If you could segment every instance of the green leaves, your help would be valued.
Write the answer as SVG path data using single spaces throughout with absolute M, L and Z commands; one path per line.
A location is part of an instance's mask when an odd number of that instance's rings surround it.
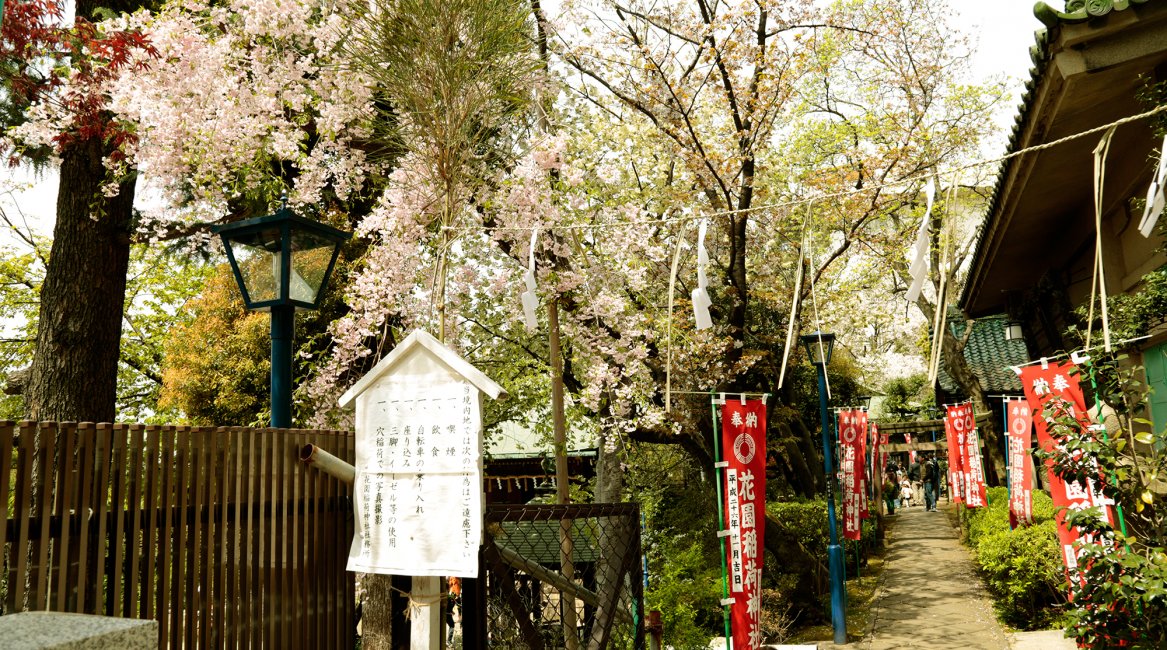
M 1051 500 L 1043 491 L 1033 493 L 1035 524 L 1010 530 L 1008 520 L 1008 500 L 1006 487 L 990 488 L 990 506 L 962 512 L 962 524 L 967 528 L 968 542 L 975 552 L 976 561 L 994 598 L 995 609 L 1003 621 L 1020 629 L 1040 629 L 1049 626 L 1062 615 L 1064 580 Z
M 1059 443 L 1055 450 L 1039 455 L 1053 460 L 1054 471 L 1065 481 L 1091 482 L 1121 508 L 1128 534 L 1112 529 L 1097 507 L 1066 511 L 1067 524 L 1077 528 L 1082 537 L 1076 545 L 1079 567 L 1069 583 L 1072 607 L 1068 612 L 1067 632 L 1084 648 L 1167 648 L 1167 557 L 1162 550 L 1167 540 L 1167 518 L 1156 502 L 1161 489 L 1157 478 L 1167 470 L 1167 436 L 1145 419 L 1148 391 L 1141 368 L 1116 356 L 1099 355 L 1085 371 L 1097 388 L 1095 397 L 1113 409 L 1107 421 L 1118 420 L 1117 435 L 1096 434 L 1078 422 L 1064 405 L 1052 403 L 1048 418 L 1051 436 Z M 1143 430 L 1133 434 L 1134 426 Z

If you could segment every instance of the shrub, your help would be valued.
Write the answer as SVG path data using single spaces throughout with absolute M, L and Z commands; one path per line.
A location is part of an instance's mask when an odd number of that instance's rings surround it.
M 661 610 L 667 644 L 679 649 L 707 648 L 710 640 L 721 627 L 722 609 L 718 604 L 722 596 L 720 565 L 709 563 L 709 555 L 698 541 L 679 543 L 672 546 L 668 563 L 661 563 L 658 572 L 650 576 L 650 588 L 646 593 L 646 610 Z
M 1084 484 L 1101 474 L 1107 480 L 1095 482 L 1094 487 L 1123 508 L 1122 525 L 1116 530 L 1098 507 L 1066 510 L 1066 523 L 1082 533 L 1075 544 L 1078 565 L 1069 583 L 1072 604 L 1067 611 L 1067 632 L 1082 648 L 1167 649 L 1167 510 L 1164 506 L 1163 477 L 1167 475 L 1167 430 L 1158 429 L 1145 419 L 1151 390 L 1144 380 L 1144 369 L 1119 354 L 1094 360 L 1087 371 L 1098 399 L 1111 407 L 1104 435 L 1081 423 L 1064 399 L 1055 395 L 1043 403 L 1051 437 L 1059 443 L 1049 451 L 1037 454 L 1053 461 L 1054 471 L 1065 480 Z
M 1002 622 L 1020 629 L 1043 629 L 1054 625 L 1061 616 L 1064 603 L 1065 581 L 1050 497 L 1043 492 L 1033 492 L 1034 525 L 1010 530 L 1008 520 L 1008 490 L 1003 487 L 989 488 L 989 507 L 961 510 L 960 517 L 969 545 L 974 551 L 977 563 L 994 598 L 995 607 Z

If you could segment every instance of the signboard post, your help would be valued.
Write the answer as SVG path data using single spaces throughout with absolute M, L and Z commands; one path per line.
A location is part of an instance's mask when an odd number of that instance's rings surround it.
M 481 394 L 497 399 L 506 396 L 501 387 L 426 332 L 417 329 L 339 399 L 342 407 L 356 406 L 356 459 L 355 498 L 356 530 L 348 561 L 348 570 L 366 573 L 414 576 L 410 597 L 411 649 L 437 649 L 440 643 L 440 577 L 478 577 L 478 551 L 482 541 L 483 516 Z

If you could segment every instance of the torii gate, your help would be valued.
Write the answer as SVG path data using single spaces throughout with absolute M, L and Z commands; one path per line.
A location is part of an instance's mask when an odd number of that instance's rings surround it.
M 935 419 L 904 422 L 874 422 L 881 436 L 945 432 L 945 419 Z M 946 437 L 942 434 L 937 440 L 924 442 L 905 442 L 881 444 L 879 448 L 881 453 L 918 452 L 922 451 L 947 452 L 948 446 Z M 883 480 L 881 462 L 872 462 L 873 468 L 873 482 L 875 493 L 875 501 L 880 515 L 886 514 L 883 511 L 884 505 L 882 495 Z M 977 427 L 984 427 L 988 421 L 990 414 L 982 414 L 977 417 Z M 983 438 L 980 445 L 984 447 Z

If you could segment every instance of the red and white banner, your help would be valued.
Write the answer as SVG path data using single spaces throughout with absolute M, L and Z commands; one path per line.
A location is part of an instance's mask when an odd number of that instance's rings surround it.
M 873 464 L 878 465 L 881 475 L 886 474 L 887 456 L 886 452 L 882 452 L 882 446 L 888 444 L 888 435 L 879 433 L 878 424 L 872 424 L 871 429 L 871 435 L 873 442 L 874 453 L 873 454 Z
M 734 647 L 742 650 L 760 648 L 763 635 L 760 628 L 762 557 L 765 510 L 766 416 L 765 402 L 759 400 L 738 401 L 730 399 L 722 405 L 722 452 L 726 464 L 725 523 L 729 541 L 727 562 L 732 603 L 730 612 Z
M 954 419 L 951 412 L 952 407 L 945 407 L 948 409 L 945 420 L 945 428 L 947 445 L 948 467 L 948 484 L 949 496 L 953 502 L 959 504 L 964 503 L 964 485 L 963 438 L 958 439 L 953 423 Z
M 861 434 L 860 438 L 859 457 L 862 469 L 860 491 L 860 515 L 861 519 L 868 519 L 870 515 L 868 500 L 868 489 L 870 485 L 872 473 L 868 465 L 867 445 L 868 431 L 868 413 L 865 411 L 858 411 L 859 423 L 859 427 Z
M 1032 502 L 1033 468 L 1029 458 L 1031 444 L 1032 412 L 1026 400 L 1006 400 L 1004 405 L 1008 424 L 1008 450 L 1009 492 L 1010 496 L 1009 513 L 1011 528 L 1020 525 L 1028 526 L 1033 523 Z
M 909 465 L 916 462 L 917 454 L 914 450 L 908 450 L 908 459 Z M 905 443 L 910 444 L 912 443 L 912 437 L 910 433 L 905 433 Z
M 985 507 L 987 503 L 987 495 L 980 449 L 979 437 L 975 424 L 972 403 L 946 406 L 946 429 L 949 434 L 949 448 L 951 457 L 954 443 L 960 467 L 958 481 L 961 487 L 960 493 L 967 508 Z
M 866 414 L 857 410 L 839 411 L 838 418 L 842 476 L 842 499 L 844 538 L 858 541 L 861 536 L 861 511 L 865 489 L 863 450 L 863 440 L 866 435 Z
M 975 424 L 972 403 L 965 405 L 964 419 L 966 433 L 965 440 L 966 444 L 964 456 L 962 460 L 965 468 L 965 503 L 968 508 L 984 507 L 988 506 L 987 495 L 987 487 L 985 482 L 979 432 Z
M 1052 399 L 1059 398 L 1067 401 L 1073 416 L 1083 429 L 1090 429 L 1091 425 L 1085 403 L 1084 396 L 1075 373 L 1077 367 L 1071 362 L 1050 363 L 1045 367 L 1039 363 L 1021 368 L 1020 376 L 1026 399 L 1035 416 L 1033 420 L 1039 447 L 1044 451 L 1050 451 L 1061 442 L 1056 440 L 1048 432 L 1046 417 L 1052 417 L 1052 413 L 1045 413 L 1045 407 Z M 1093 507 L 1100 507 L 1103 514 L 1113 526 L 1115 520 L 1111 508 L 1113 501 L 1100 494 L 1093 479 L 1084 487 L 1077 481 L 1066 483 L 1053 470 L 1054 459 L 1047 459 L 1046 464 L 1049 484 L 1064 562 L 1069 573 L 1077 568 L 1077 557 L 1072 546 L 1080 535 L 1078 529 L 1069 529 L 1064 522 L 1066 509 L 1080 510 Z

